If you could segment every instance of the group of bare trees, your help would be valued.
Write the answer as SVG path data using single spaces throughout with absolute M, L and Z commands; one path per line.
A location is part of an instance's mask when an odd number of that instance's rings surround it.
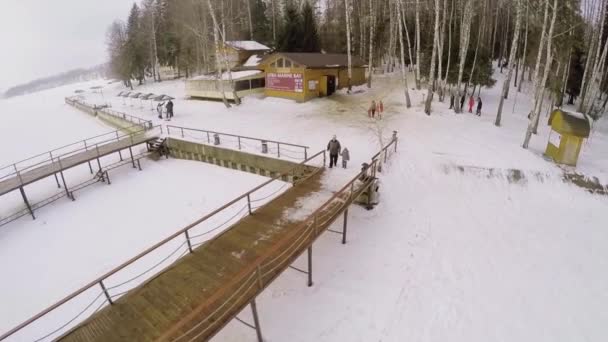
M 526 132 L 525 147 L 534 133 L 544 108 L 563 105 L 576 103 L 578 110 L 596 119 L 602 115 L 608 101 L 606 70 L 608 55 L 607 0 L 275 0 L 143 0 L 139 6 L 135 5 L 126 23 L 118 21 L 109 28 L 108 45 L 114 71 L 128 83 L 132 79 L 142 81 L 147 77 L 160 81 L 158 69 L 162 65 L 175 67 L 183 75 L 226 70 L 226 65 L 221 60 L 221 44 L 227 40 L 253 39 L 280 50 L 292 49 L 293 41 L 311 40 L 306 35 L 310 28 L 294 30 L 302 25 L 294 23 L 294 15 L 305 7 L 310 8 L 306 22 L 314 22 L 314 51 L 341 53 L 360 56 L 368 61 L 368 86 L 371 87 L 374 73 L 392 72 L 399 68 L 403 81 L 406 107 L 411 107 L 409 76 L 417 89 L 426 88 L 424 110 L 431 115 L 433 101 L 444 101 L 447 94 L 454 112 L 462 111 L 462 97 L 480 95 L 482 87 L 491 87 L 496 82 L 492 77 L 494 68 L 499 68 L 504 78 L 495 124 L 501 126 L 504 103 L 512 86 L 520 93 L 524 89 L 533 95 L 533 108 L 529 115 L 530 124 Z

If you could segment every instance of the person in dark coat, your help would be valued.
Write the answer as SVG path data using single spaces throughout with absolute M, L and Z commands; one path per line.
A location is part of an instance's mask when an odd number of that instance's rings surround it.
M 333 168 L 332 167 L 337 165 L 338 157 L 341 151 L 341 146 L 339 141 L 337 140 L 336 135 L 334 135 L 327 145 L 327 150 L 329 151 L 330 157 L 330 164 L 329 168 Z
M 466 96 L 467 95 L 463 93 L 460 101 L 460 111 L 461 113 L 463 109 Z
M 173 108 L 174 106 L 172 101 L 170 99 L 166 105 L 167 115 L 166 113 L 167 119 L 171 119 L 173 116 Z
M 455 96 L 453 92 L 450 95 L 450 105 L 449 109 L 453 109 L 454 108 Z
M 476 113 L 477 116 L 481 116 L 482 105 L 482 101 L 480 97 L 478 97 L 477 100 L 478 101 Z

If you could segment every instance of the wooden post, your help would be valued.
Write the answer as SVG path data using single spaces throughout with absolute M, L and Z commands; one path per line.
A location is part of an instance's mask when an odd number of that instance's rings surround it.
M 348 207 L 347 207 L 344 212 L 343 229 L 342 240 L 342 244 L 346 244 L 347 225 L 348 211 Z
M 250 198 L 250 194 L 247 194 L 247 202 L 249 213 L 249 215 L 252 215 L 252 211 Z
M 23 187 L 21 187 L 19 188 L 23 199 L 25 203 L 30 214 L 34 220 L 36 219 L 33 211 L 29 203 L 24 190 Z
M 190 253 L 193 253 L 193 251 L 189 235 L 188 231 L 186 229 L 185 234 L 185 235 L 187 242 L 188 248 Z
M 250 303 L 254 320 L 255 328 L 258 341 L 259 342 L 263 342 L 263 339 L 260 324 L 258 315 L 257 310 L 257 306 L 254 298 Z
M 129 146 L 129 150 L 132 161 L 133 168 L 136 168 L 135 162 L 132 150 L 132 148 L 133 147 Z
M 308 287 L 310 287 L 313 285 L 312 276 L 312 243 L 311 246 L 308 247 L 308 253 L 307 251 L 308 257 Z
M 110 305 L 112 305 L 114 304 L 112 300 L 111 296 L 110 296 L 108 291 L 103 283 L 103 280 L 100 280 L 99 283 Z

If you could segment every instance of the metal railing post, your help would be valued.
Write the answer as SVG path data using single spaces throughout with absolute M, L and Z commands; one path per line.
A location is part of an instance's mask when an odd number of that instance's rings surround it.
M 312 276 L 312 243 L 308 248 L 308 287 L 310 287 L 313 285 Z
M 104 292 L 105 296 L 108 301 L 110 305 L 112 305 L 114 304 L 110 295 L 109 294 L 109 293 L 103 282 L 103 280 L 100 280 L 99 283 L 101 287 L 103 292 Z
M 187 230 L 183 233 L 185 233 L 185 235 L 187 242 L 188 248 L 190 253 L 193 253 L 192 245 L 190 239 L 188 231 Z
M 206 132 L 208 143 L 210 143 L 210 135 L 208 131 Z
M 181 131 L 181 135 L 183 139 L 184 136 L 184 130 L 182 126 Z
M 240 151 L 241 149 L 241 143 L 240 136 L 237 136 L 238 143 L 238 147 Z
M 343 228 L 342 239 L 342 244 L 346 244 L 347 225 L 348 217 L 348 206 L 347 206 L 344 212 Z
M 247 203 L 250 216 L 251 214 L 252 216 L 252 210 L 251 205 L 250 194 L 247 194 Z
M 307 150 L 309 149 L 305 148 L 304 149 L 304 160 L 307 160 L 308 159 L 308 155 Z
M 170 127 L 171 126 L 167 125 L 167 135 L 170 135 Z
M 277 143 L 277 154 L 280 159 L 280 143 Z
M 257 306 L 254 298 L 250 303 L 252 311 L 255 327 L 258 342 L 263 342 L 263 338 L 260 325 L 257 309 Z
M 99 153 L 98 144 L 95 145 L 97 156 L 97 161 L 99 169 L 100 172 L 102 169 L 99 157 L 100 154 Z
M 58 188 L 61 188 L 61 185 L 60 184 L 56 173 L 53 174 L 57 184 Z M 54 163 L 53 154 L 52 156 L 52 151 L 49 151 L 49 153 L 51 160 L 51 165 L 52 167 Z
M 117 129 L 115 132 L 116 134 L 116 138 L 118 142 L 119 139 L 119 133 Z

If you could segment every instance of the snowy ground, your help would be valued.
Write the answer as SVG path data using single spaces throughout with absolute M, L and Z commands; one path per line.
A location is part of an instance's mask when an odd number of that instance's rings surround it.
M 405 109 L 401 84 L 397 75 L 376 78 L 372 90 L 361 88 L 351 95 L 341 94 L 300 104 L 281 99 L 248 97 L 241 106 L 226 109 L 222 103 L 186 100 L 182 80 L 138 87 L 138 91 L 176 96 L 174 125 L 222 131 L 309 145 L 313 152 L 324 148 L 333 133 L 350 149 L 352 161 L 348 170 L 331 170 L 324 179 L 325 195 L 344 184 L 396 129 L 400 135 L 399 151 L 382 177 L 382 203 L 372 212 L 353 207 L 349 221 L 349 244 L 339 245 L 339 236 L 328 233 L 314 245 L 314 287 L 306 288 L 303 274 L 287 271 L 258 300 L 263 331 L 267 341 L 502 341 L 523 340 L 556 341 L 603 341 L 608 334 L 606 309 L 608 305 L 607 246 L 608 197 L 590 194 L 560 180 L 561 169 L 542 158 L 549 133 L 543 113 L 538 136 L 534 136 L 529 150 L 521 149 L 530 101 L 525 93 L 512 92 L 504 107 L 502 128 L 493 126 L 500 83 L 493 89 L 483 89 L 484 109 L 481 119 L 470 114 L 454 115 L 445 104 L 435 103 L 432 117 L 422 113 L 423 92 L 411 91 L 413 109 Z M 595 125 L 593 135 L 584 147 L 577 170 L 608 183 L 608 118 Z M 114 109 L 157 121 L 148 101 L 140 108 L 139 100 L 123 100 L 114 96 L 121 89 L 114 85 L 104 88 L 104 96 L 87 94 L 87 102 L 111 102 Z M 498 172 L 492 177 L 476 172 L 456 172 L 456 165 L 481 169 L 520 169 L 528 181 L 515 184 Z M 255 341 L 255 333 L 234 320 L 215 340 L 219 341 Z M 372 98 L 383 100 L 387 112 L 381 121 L 368 119 L 365 111 Z M 149 186 L 143 179 L 149 168 L 130 180 Z M 19 284 L 10 284 L 5 292 L 15 292 Z M 241 317 L 252 321 L 247 308 Z M 547 175 L 540 181 L 533 176 L 539 173 Z M 177 197 L 190 196 L 187 191 Z M 305 259 L 296 263 L 304 267 Z

